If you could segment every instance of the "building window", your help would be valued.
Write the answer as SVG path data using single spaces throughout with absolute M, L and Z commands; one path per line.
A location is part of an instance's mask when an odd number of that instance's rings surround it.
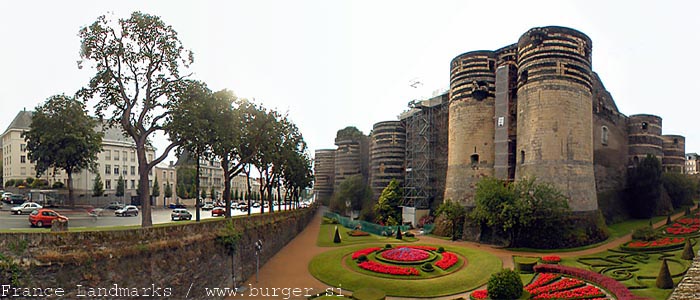
M 131 162 L 135 162 L 136 158 L 135 160 L 136 156 L 135 151 L 132 150 L 131 153 Z
M 647 130 L 648 128 L 648 123 L 646 122 L 642 122 L 642 130 Z
M 131 189 L 135 189 L 135 180 L 131 180 L 130 183 L 130 187 Z
M 122 157 L 123 161 L 127 161 L 127 153 L 126 151 L 122 151 Z
M 135 166 L 131 166 L 130 169 L 130 171 L 131 175 L 135 175 Z
M 122 167 L 122 173 L 123 175 L 127 175 L 128 174 L 127 167 L 128 166 L 124 165 Z
M 119 167 L 120 166 L 116 165 L 114 167 L 114 175 L 118 175 L 120 174 L 119 171 Z
M 171 180 L 175 179 L 173 178 L 174 174 L 175 173 L 171 171 L 170 174 L 170 180 Z
M 471 165 L 473 169 L 478 168 L 479 159 L 479 155 L 475 153 L 470 156 L 471 164 Z
M 107 179 L 106 181 L 105 179 L 105 188 L 106 190 L 110 190 L 111 188 L 111 180 Z
M 20 163 L 26 163 L 26 156 L 22 155 L 21 157 L 20 155 Z
M 105 160 L 111 160 L 111 150 L 105 150 Z
M 608 143 L 609 135 L 609 131 L 607 127 L 606 126 L 602 126 L 601 129 L 601 142 L 603 145 L 607 145 Z
M 20 144 L 20 148 L 21 152 L 26 152 L 26 144 Z
M 520 163 L 523 164 L 525 160 L 525 152 L 526 151 L 522 150 L 520 152 Z
M 673 139 L 673 144 L 677 145 L 678 143 L 678 139 L 676 138 Z
M 120 159 L 119 155 L 119 151 L 114 151 L 114 159 L 115 161 L 119 161 Z
M 504 126 L 505 118 L 503 117 L 498 117 L 497 124 L 498 127 L 502 127 Z
M 105 174 L 111 174 L 111 165 L 107 164 L 105 166 Z

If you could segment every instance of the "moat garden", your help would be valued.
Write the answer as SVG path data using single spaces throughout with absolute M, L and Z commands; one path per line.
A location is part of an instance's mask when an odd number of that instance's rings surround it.
M 416 231 L 392 232 L 390 237 L 363 231 L 361 226 L 346 228 L 335 214 L 326 214 L 321 225 L 316 246 L 328 249 L 313 258 L 309 265 L 309 272 L 316 278 L 329 286 L 340 287 L 349 295 L 351 290 L 356 299 L 381 299 L 391 297 L 462 299 L 666 299 L 687 272 L 700 248 L 697 244 L 700 233 L 700 210 L 687 208 L 671 216 L 654 218 L 650 220 L 631 220 L 609 226 L 610 238 L 604 242 L 577 248 L 544 250 L 505 248 L 470 242 L 455 241 L 430 234 L 414 235 Z M 323 295 L 316 299 L 338 299 L 334 296 Z

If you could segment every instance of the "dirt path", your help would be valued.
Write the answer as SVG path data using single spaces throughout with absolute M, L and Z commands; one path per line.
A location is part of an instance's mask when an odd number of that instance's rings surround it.
M 320 292 L 330 287 L 314 278 L 308 271 L 308 265 L 312 258 L 321 253 L 338 248 L 332 247 L 317 247 L 316 242 L 324 208 L 320 208 L 306 229 L 268 261 L 260 270 L 258 282 L 255 282 L 255 276 L 251 277 L 243 286 L 248 288 L 253 287 L 252 291 L 262 292 L 271 295 L 266 297 L 259 294 L 257 298 L 247 294 L 242 297 L 231 297 L 226 299 L 305 299 L 305 297 L 285 297 L 282 293 L 282 288 L 300 288 L 303 292 L 312 290 Z M 488 252 L 500 258 L 504 268 L 513 268 L 512 255 L 526 256 L 542 256 L 544 253 L 513 251 L 473 242 L 453 241 L 445 240 L 429 236 L 419 236 L 419 243 L 454 246 L 476 249 Z M 617 247 L 631 240 L 631 233 L 595 247 L 578 251 L 555 253 L 561 257 L 569 257 L 593 254 Z M 446 300 L 462 297 L 469 299 L 467 293 L 432 299 Z M 426 298 L 387 297 L 387 299 L 396 299 L 407 300 L 418 299 L 422 300 Z M 653 225 L 655 229 L 665 225 L 665 219 Z M 683 216 L 682 212 L 672 216 L 673 220 Z M 277 297 L 271 296 L 276 288 Z

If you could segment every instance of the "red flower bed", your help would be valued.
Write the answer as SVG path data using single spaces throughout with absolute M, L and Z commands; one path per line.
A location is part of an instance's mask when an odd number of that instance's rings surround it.
M 393 275 L 418 276 L 419 274 L 418 270 L 412 267 L 400 267 L 396 266 L 386 265 L 373 261 L 366 261 L 357 265 L 363 269 L 378 273 L 389 274 Z
M 348 235 L 354 237 L 365 236 L 369 236 L 370 234 L 366 232 L 359 230 L 356 229 L 348 232 Z
M 696 224 L 700 224 L 700 219 L 698 218 L 683 218 L 678 220 L 675 222 L 686 225 Z
M 540 273 L 535 280 L 523 288 L 529 292 L 534 289 L 548 284 L 557 279 L 561 277 L 560 275 L 552 273 Z
M 627 244 L 626 246 L 630 248 L 647 248 L 660 247 L 683 243 L 686 239 L 682 237 L 673 238 L 665 237 L 667 238 L 658 239 L 654 241 L 646 242 L 648 241 L 634 241 Z
M 475 290 L 470 294 L 470 298 L 479 300 L 480 299 L 486 299 L 488 298 L 488 294 L 487 290 Z
M 562 279 L 546 285 L 536 288 L 527 291 L 533 295 L 546 294 L 550 294 L 556 292 L 584 286 L 585 284 L 584 282 L 578 279 L 570 278 L 562 278 Z
M 558 263 L 562 260 L 561 259 L 560 257 L 555 255 L 550 255 L 552 256 L 545 256 L 541 257 L 542 262 L 547 263 Z
M 357 251 L 353 253 L 352 258 L 352 259 L 356 259 L 360 257 L 362 255 L 367 255 L 374 252 L 382 249 L 383 248 L 374 247 L 372 248 L 368 248 Z
M 675 227 L 669 227 L 665 229 L 666 233 L 674 235 L 682 235 L 694 233 L 700 231 L 700 227 L 696 226 L 686 227 L 679 227 L 673 226 Z
M 435 267 L 436 266 L 444 270 L 446 270 L 456 264 L 458 261 L 456 254 L 449 252 L 444 252 L 443 254 L 442 252 L 442 257 L 439 261 L 435 263 Z
M 415 246 L 409 245 L 411 246 L 400 246 L 403 247 L 422 250 L 429 251 L 437 251 L 437 248 L 429 246 Z
M 408 262 L 419 261 L 427 259 L 430 257 L 430 254 L 424 250 L 406 247 L 400 247 L 394 249 L 385 251 L 381 253 L 381 257 L 387 259 L 395 261 Z
M 546 273 L 555 273 L 568 275 L 594 283 L 605 289 L 614 295 L 617 300 L 627 300 L 644 299 L 631 293 L 628 288 L 621 283 L 612 278 L 606 276 L 592 271 L 566 266 L 551 264 L 541 264 L 543 265 L 538 265 L 533 268 L 535 272 Z
M 568 290 L 549 293 L 544 293 L 536 296 L 532 299 L 576 299 L 606 296 L 598 287 L 587 285 L 587 286 L 579 287 L 574 289 Z

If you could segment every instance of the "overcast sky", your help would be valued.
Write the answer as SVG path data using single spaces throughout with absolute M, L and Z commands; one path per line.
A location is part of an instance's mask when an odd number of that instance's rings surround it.
M 410 100 L 430 97 L 435 90 L 447 89 L 449 82 L 449 62 L 463 52 L 482 49 L 493 50 L 517 41 L 529 28 L 552 25 L 571 27 L 588 35 L 593 41 L 593 70 L 598 73 L 620 109 L 626 115 L 648 113 L 663 117 L 663 134 L 680 134 L 686 136 L 686 152 L 700 152 L 699 107 L 693 88 L 700 65 L 697 52 L 700 48 L 698 5 L 693 1 L 358 1 L 54 1 L 0 1 L 0 127 L 2 132 L 22 108 L 30 110 L 54 94 L 72 94 L 87 83 L 94 71 L 88 68 L 78 69 L 79 51 L 78 31 L 106 12 L 125 18 L 135 10 L 157 15 L 176 30 L 185 47 L 194 52 L 193 77 L 205 82 L 214 90 L 228 88 L 241 97 L 254 98 L 268 107 L 288 112 L 292 120 L 298 125 L 311 149 L 334 148 L 333 141 L 337 130 L 352 124 L 367 134 L 374 123 L 396 119 Z M 161 137 L 155 145 L 164 150 L 167 141 Z M 417 88 L 410 87 L 412 79 L 423 83 Z

